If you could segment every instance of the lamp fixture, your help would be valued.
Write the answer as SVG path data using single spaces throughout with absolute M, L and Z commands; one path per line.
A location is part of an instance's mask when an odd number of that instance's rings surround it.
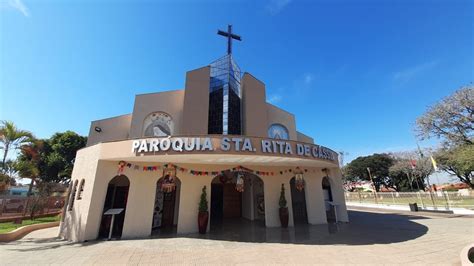
M 302 191 L 304 188 L 304 182 L 303 171 L 298 167 L 296 167 L 295 171 L 294 169 L 295 177 L 295 186 L 298 191 Z
M 95 131 L 99 133 L 103 131 L 102 130 L 100 127 L 96 126 L 94 129 Z

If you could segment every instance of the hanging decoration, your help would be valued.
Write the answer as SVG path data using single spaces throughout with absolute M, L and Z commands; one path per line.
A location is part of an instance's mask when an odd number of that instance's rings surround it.
M 161 183 L 161 190 L 166 193 L 168 193 L 173 192 L 176 188 L 175 178 L 176 176 L 176 168 L 174 167 L 168 167 L 163 169 L 163 179 Z
M 244 175 L 242 171 L 238 171 L 237 174 L 236 184 L 235 188 L 239 193 L 240 191 L 240 193 L 244 191 Z
M 308 169 L 300 169 L 298 166 L 296 169 L 290 168 L 281 170 L 277 172 L 269 171 L 263 171 L 255 170 L 242 166 L 237 166 L 232 168 L 215 171 L 202 171 L 184 168 L 170 163 L 165 164 L 161 166 L 160 165 L 156 165 L 142 166 L 123 161 L 118 162 L 118 173 L 120 174 L 124 172 L 125 167 L 135 170 L 149 171 L 152 172 L 171 167 L 175 168 L 175 172 L 178 171 L 183 173 L 185 172 L 190 174 L 194 176 L 212 176 L 223 175 L 227 171 L 233 171 L 231 172 L 239 171 L 252 173 L 261 176 L 273 176 L 277 174 L 283 175 L 289 173 L 296 173 L 297 169 L 302 172 L 308 172 Z M 316 169 L 312 169 L 311 172 L 316 172 Z
M 118 165 L 118 168 L 117 175 L 123 175 L 126 164 L 126 162 L 124 161 L 120 161 Z
M 295 186 L 298 191 L 302 191 L 304 188 L 304 184 L 303 171 L 298 167 L 296 167 L 295 171 L 294 169 L 295 177 Z

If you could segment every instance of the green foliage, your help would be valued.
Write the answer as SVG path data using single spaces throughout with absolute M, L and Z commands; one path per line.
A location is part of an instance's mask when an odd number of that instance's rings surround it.
M 11 121 L 4 121 L 6 120 L 0 122 L 0 140 L 1 148 L 3 152 L 3 158 L 1 162 L 2 172 L 5 172 L 6 159 L 8 154 L 10 150 L 15 150 L 22 145 L 28 143 L 33 139 L 33 135 L 27 131 L 18 129 L 15 124 Z
M 20 177 L 33 179 L 37 178 L 44 182 L 67 182 L 71 177 L 76 151 L 85 146 L 87 138 L 81 136 L 71 131 L 65 131 L 67 132 L 54 134 L 50 139 L 38 140 L 33 141 L 29 144 L 22 146 L 20 154 L 17 159 L 17 166 L 16 168 L 20 176 Z
M 57 182 L 62 182 L 67 181 L 70 179 L 77 151 L 85 146 L 87 141 L 86 137 L 81 136 L 74 132 L 70 131 L 66 131 L 66 132 L 54 134 L 47 142 L 48 146 L 45 162 L 46 166 L 43 173 L 50 178 L 50 181 Z
M 279 204 L 280 208 L 285 208 L 287 207 L 287 203 L 285 195 L 285 191 L 284 184 L 282 183 L 280 196 L 279 200 Z
M 23 220 L 21 224 L 15 224 L 12 222 L 6 222 L 0 223 L 0 233 L 5 233 L 10 232 L 18 228 L 23 226 L 41 223 L 53 222 L 61 220 L 59 215 L 56 216 L 38 218 L 34 220 Z
M 202 191 L 199 204 L 199 212 L 207 212 L 208 210 L 208 205 L 207 196 L 206 187 L 205 185 L 202 189 Z
M 359 157 L 354 160 L 347 165 L 345 170 L 347 176 L 351 176 L 351 178 L 356 178 L 362 180 L 370 180 L 367 168 L 371 168 L 370 169 L 374 183 L 377 191 L 381 185 L 391 186 L 389 178 L 389 168 L 394 164 L 394 159 L 388 154 L 374 154 L 372 155 Z
M 427 112 L 417 119 L 416 123 L 418 135 L 421 139 L 436 137 L 444 140 L 446 146 L 453 146 L 469 144 L 474 144 L 474 86 L 470 85 L 458 90 L 454 93 L 428 109 Z
M 468 184 L 472 188 L 474 189 L 474 145 L 467 144 L 449 148 L 445 148 L 441 149 L 436 153 L 435 158 L 440 168 L 449 174 L 457 176 L 461 182 Z
M 5 183 L 5 184 L 9 182 L 10 177 L 8 175 L 1 173 L 0 174 L 0 185 L 1 183 Z

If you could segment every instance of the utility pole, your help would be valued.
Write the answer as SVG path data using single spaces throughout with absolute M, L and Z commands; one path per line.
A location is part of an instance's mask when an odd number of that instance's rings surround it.
M 374 192 L 374 195 L 375 203 L 378 204 L 376 190 L 375 183 L 374 185 L 373 179 L 371 174 L 370 169 L 371 168 L 367 167 L 367 172 L 368 170 L 369 177 L 371 181 Z

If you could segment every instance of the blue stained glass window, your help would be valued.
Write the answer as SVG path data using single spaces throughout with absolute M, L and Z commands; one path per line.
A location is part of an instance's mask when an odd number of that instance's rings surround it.
M 269 127 L 268 132 L 268 136 L 271 138 L 278 139 L 287 140 L 289 139 L 289 135 L 288 131 L 286 127 L 280 124 L 273 124 Z

